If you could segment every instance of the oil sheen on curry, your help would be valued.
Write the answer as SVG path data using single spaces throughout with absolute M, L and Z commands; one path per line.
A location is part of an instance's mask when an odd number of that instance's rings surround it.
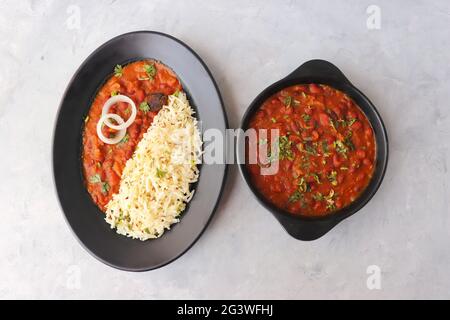
M 150 126 L 156 114 L 167 102 L 167 96 L 182 90 L 181 84 L 174 72 L 161 63 L 151 60 L 142 60 L 122 66 L 118 65 L 114 68 L 114 73 L 99 90 L 91 106 L 85 121 L 82 149 L 82 167 L 87 189 L 96 205 L 103 211 L 114 194 L 118 192 L 122 173 L 127 160 L 131 158 L 139 141 Z M 106 101 L 116 95 L 124 95 L 132 99 L 136 105 L 137 113 L 134 122 L 127 128 L 127 132 L 120 142 L 113 144 L 106 144 L 99 139 L 96 126 L 102 115 L 102 108 Z M 115 104 L 110 108 L 110 112 L 118 115 L 126 121 L 130 116 L 130 104 L 120 102 Z M 105 137 L 114 136 L 117 132 L 104 124 L 101 131 Z
M 367 118 L 351 98 L 342 92 L 325 85 L 310 84 L 291 86 L 278 92 L 265 101 L 249 122 L 249 128 L 255 128 L 258 138 L 254 141 L 249 141 L 247 147 L 247 161 L 249 150 L 258 150 L 262 146 L 267 149 L 266 161 L 259 161 L 255 164 L 247 164 L 253 185 L 272 204 L 293 214 L 305 216 L 324 216 L 349 205 L 362 193 L 369 183 L 374 171 L 376 147 L 373 130 Z M 261 169 L 274 161 L 278 161 L 278 172 L 271 175 L 261 175 Z M 274 148 L 270 148 L 270 129 L 279 129 L 279 135 Z M 259 129 L 267 129 L 267 139 L 261 139 Z M 270 156 L 271 150 L 276 150 L 276 157 Z

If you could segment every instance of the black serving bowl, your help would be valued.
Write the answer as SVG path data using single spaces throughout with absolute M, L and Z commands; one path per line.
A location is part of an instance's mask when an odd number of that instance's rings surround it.
M 384 177 L 388 160 L 388 139 L 386 130 L 382 120 L 375 107 L 369 99 L 351 83 L 337 67 L 331 63 L 323 60 L 311 60 L 302 65 L 286 77 L 274 83 L 259 94 L 250 105 L 243 117 L 240 127 L 240 132 L 237 139 L 237 155 L 242 176 L 260 203 L 271 212 L 290 235 L 297 239 L 307 241 L 318 239 L 344 219 L 354 214 L 367 204 L 377 191 Z M 253 185 L 245 163 L 245 137 L 243 133 L 248 127 L 249 121 L 253 115 L 269 97 L 284 88 L 299 84 L 310 84 L 312 83 L 328 85 L 343 92 L 352 98 L 366 116 L 371 124 L 374 132 L 376 143 L 376 162 L 373 176 L 368 186 L 358 198 L 348 206 L 326 216 L 320 217 L 306 217 L 292 214 L 277 207 L 265 199 Z

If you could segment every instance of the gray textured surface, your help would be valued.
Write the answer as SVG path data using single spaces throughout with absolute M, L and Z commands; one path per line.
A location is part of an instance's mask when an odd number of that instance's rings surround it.
M 450 6 L 448 1 L 251 1 L 35 1 L 0 1 L 0 133 L 2 154 L 0 158 L 0 192 L 2 231 L 0 235 L 0 298 L 450 298 L 450 225 L 448 203 L 450 116 L 450 69 L 449 65 L 450 35 Z M 235 168 L 231 168 L 223 200 L 212 223 L 198 243 L 184 256 L 169 266 L 152 272 L 135 274 L 118 271 L 101 264 L 81 248 L 66 226 L 53 189 L 51 166 L 51 137 L 58 104 L 69 79 L 80 64 L 95 48 L 115 35 L 139 29 L 157 30 L 174 35 L 187 43 L 202 56 L 216 78 L 224 98 L 231 126 L 236 126 L 247 105 L 266 86 L 285 75 L 307 59 L 320 58 L 332 61 L 375 103 L 386 123 L 390 140 L 390 163 L 384 183 L 375 197 L 360 213 L 345 221 L 320 240 L 310 243 L 299 242 L 289 237 L 272 217 L 254 200 Z M 369 290 L 366 285 L 366 267 L 375 264 L 382 269 L 382 290 Z M 368 30 L 366 9 L 371 3 L 381 7 L 381 30 Z M 66 26 L 74 3 L 81 11 L 80 29 L 71 29 Z

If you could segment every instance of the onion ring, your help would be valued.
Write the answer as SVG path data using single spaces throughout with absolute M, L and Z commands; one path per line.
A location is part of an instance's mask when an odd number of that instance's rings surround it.
M 104 122 L 106 124 L 105 120 L 110 119 L 110 118 L 115 120 L 120 124 L 118 125 L 122 125 L 125 123 L 124 121 L 119 115 L 115 114 L 105 114 L 100 118 L 97 124 L 97 134 L 101 141 L 102 141 L 107 144 L 115 144 L 119 142 L 123 139 L 126 134 L 126 128 L 119 130 L 114 137 L 115 138 L 108 138 L 103 135 L 102 130 L 102 126 Z
M 127 103 L 132 106 L 131 107 L 131 114 L 127 121 L 123 122 L 118 125 L 113 124 L 108 119 L 113 117 L 107 117 L 104 122 L 109 128 L 117 130 L 120 130 L 128 128 L 134 121 L 136 117 L 137 111 L 136 106 L 133 100 L 127 96 L 123 95 L 115 95 L 117 96 L 113 96 L 106 101 L 103 107 L 102 112 L 102 117 L 109 113 L 108 112 L 111 106 L 119 102 L 123 102 Z M 122 121 L 124 120 L 121 117 Z

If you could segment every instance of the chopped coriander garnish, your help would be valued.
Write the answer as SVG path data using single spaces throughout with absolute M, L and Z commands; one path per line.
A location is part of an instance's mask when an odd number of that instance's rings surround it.
M 89 178 L 89 182 L 92 183 L 100 183 L 101 185 L 101 191 L 103 194 L 107 194 L 110 189 L 110 188 L 109 184 L 105 181 L 102 181 L 100 176 L 99 174 L 95 174 Z
M 317 152 L 313 145 L 309 144 L 305 144 L 304 147 L 304 151 L 309 154 L 312 155 L 316 156 L 317 154 Z
M 289 197 L 288 201 L 291 202 L 295 202 L 300 200 L 303 199 L 304 195 L 298 190 L 297 190 Z
M 114 75 L 117 77 L 121 77 L 123 74 L 123 68 L 122 66 L 118 64 L 118 65 L 115 66 L 114 71 Z
M 308 170 L 310 166 L 310 162 L 309 155 L 303 155 L 301 158 L 302 162 L 301 163 L 301 167 L 306 170 L 307 168 Z
M 292 103 L 292 97 L 290 96 L 288 96 L 284 98 L 284 102 L 285 106 L 290 107 Z
M 158 167 L 156 170 L 156 176 L 159 178 L 163 178 L 166 174 L 168 172 L 159 169 Z
M 101 178 L 99 174 L 96 174 L 94 175 L 89 178 L 89 182 L 92 183 L 99 183 L 101 182 Z
M 327 157 L 330 155 L 329 152 L 328 142 L 324 140 L 323 142 L 322 140 L 322 151 L 324 156 Z
M 145 64 L 144 67 L 144 69 L 150 79 L 153 79 L 156 74 L 157 71 L 155 65 L 153 64 Z
M 346 146 L 342 141 L 338 140 L 336 140 L 333 144 L 334 147 L 338 153 L 340 153 L 346 157 L 346 153 L 348 152 L 348 148 Z
M 352 133 L 350 130 L 349 132 L 346 137 L 345 137 L 343 142 L 351 151 L 355 150 L 355 147 L 353 143 L 351 138 L 352 134 Z
M 334 186 L 337 186 L 338 182 L 337 181 L 337 172 L 333 170 L 327 177 L 329 182 Z
M 303 193 L 308 192 L 310 189 L 310 187 L 308 183 L 307 183 L 303 177 L 302 177 L 299 182 L 298 185 L 299 186 L 298 190 Z
M 304 206 L 305 208 L 306 204 L 304 197 L 304 193 L 310 191 L 310 187 L 308 183 L 305 180 L 303 176 L 298 183 L 298 189 L 293 193 L 291 195 L 288 200 L 290 202 L 295 202 L 300 200 L 302 202 L 301 204 L 303 208 Z
M 330 117 L 329 123 L 330 121 L 330 125 L 333 129 L 333 130 L 337 131 L 336 125 L 334 121 L 334 119 L 333 121 Z
M 139 105 L 139 109 L 145 113 L 148 113 L 146 112 L 150 111 L 150 107 L 148 103 L 145 101 L 143 102 Z
M 281 136 L 279 139 L 279 155 L 281 160 L 286 159 L 287 159 L 292 161 L 294 158 L 294 154 L 291 148 L 292 144 L 292 143 L 288 138 L 287 136 Z
M 320 178 L 318 174 L 314 173 L 309 174 L 311 175 L 318 184 L 321 184 Z
M 302 114 L 302 117 L 305 122 L 309 122 L 311 120 L 311 116 L 307 114 Z
M 333 198 L 335 195 L 335 193 L 333 189 L 332 188 L 327 196 L 325 196 L 325 199 L 329 200 L 333 199 Z
M 120 140 L 119 144 L 123 144 L 128 142 L 129 140 L 129 135 L 127 132 L 124 137 Z
M 103 194 L 107 194 L 109 192 L 110 188 L 109 184 L 106 182 L 102 182 L 102 192 Z
M 115 90 L 111 92 L 111 97 L 114 96 L 118 95 L 118 91 Z
M 336 209 L 335 200 L 334 202 L 335 193 L 333 189 L 331 189 L 329 194 L 328 195 L 324 197 L 327 203 L 327 204 L 326 208 L 331 211 L 332 211 Z
M 181 91 L 177 90 L 172 94 L 176 97 L 178 97 L 180 92 Z
M 349 127 L 353 125 L 357 120 L 358 119 L 353 118 L 349 120 L 348 120 L 347 124 Z
M 274 124 L 275 123 L 277 122 L 276 118 L 272 117 L 271 120 Z
M 318 192 L 316 194 L 312 195 L 312 198 L 317 201 L 321 201 L 325 200 L 325 198 L 322 193 Z
M 347 122 L 346 121 L 342 119 L 338 119 L 337 122 L 337 126 L 339 126 L 339 125 L 343 127 L 347 126 Z
M 292 143 L 288 138 L 287 136 L 280 136 L 275 143 L 275 148 L 276 152 L 273 154 L 269 151 L 268 161 L 271 162 L 275 161 L 279 159 L 282 160 L 287 159 L 291 161 L 294 160 L 294 154 L 291 148 L 292 147 Z

